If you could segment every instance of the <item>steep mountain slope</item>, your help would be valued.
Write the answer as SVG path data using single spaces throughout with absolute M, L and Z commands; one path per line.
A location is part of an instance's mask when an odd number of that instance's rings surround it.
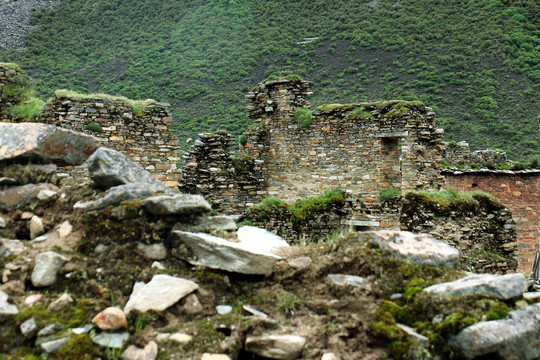
M 79 91 L 111 93 L 136 98 L 150 97 L 171 103 L 175 122 L 175 131 L 181 141 L 202 131 L 225 129 L 239 135 L 248 124 L 242 95 L 265 77 L 284 71 L 295 73 L 315 82 L 312 104 L 403 98 L 407 100 L 420 100 L 435 109 L 448 139 L 469 141 L 474 148 L 494 147 L 509 151 L 512 158 L 531 158 L 540 154 L 537 105 L 540 101 L 540 4 L 532 0 L 420 0 L 328 1 L 193 0 L 175 1 L 141 0 L 126 2 L 118 0 L 63 0 L 55 8 L 36 12 L 33 22 L 37 26 L 27 38 L 27 51 L 0 51 L 0 59 L 18 63 L 36 79 L 41 94 L 48 97 L 54 89 L 64 87 Z

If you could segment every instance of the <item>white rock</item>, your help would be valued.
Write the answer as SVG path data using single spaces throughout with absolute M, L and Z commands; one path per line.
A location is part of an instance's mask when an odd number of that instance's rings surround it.
M 34 239 L 34 242 L 42 242 L 48 239 L 49 238 L 45 235 L 41 235 L 43 236 L 39 236 Z
M 44 227 L 41 218 L 35 215 L 31 218 L 29 226 L 30 230 L 30 239 L 32 240 L 41 235 L 45 232 Z
M 103 347 L 110 348 L 118 348 L 118 349 L 122 348 L 124 343 L 130 336 L 129 332 L 117 333 L 106 333 L 104 332 L 91 339 L 94 343 Z
M 321 356 L 321 360 L 341 360 L 333 353 L 324 353 L 322 357 Z
M 184 260 L 193 265 L 200 265 L 227 271 L 248 274 L 254 274 L 265 275 L 271 272 L 274 263 L 281 259 L 281 257 L 272 253 L 276 246 L 276 242 L 256 244 L 255 238 L 246 241 L 234 242 L 230 241 L 204 233 L 195 233 L 180 231 L 173 231 L 171 238 L 171 254 L 176 257 Z
M 123 311 L 127 314 L 132 310 L 136 310 L 143 313 L 149 310 L 162 311 L 174 304 L 187 295 L 198 289 L 198 285 L 191 281 L 167 275 L 160 274 L 154 276 L 150 282 L 132 294 L 129 299 Z
M 42 350 L 49 354 L 54 352 L 60 349 L 69 339 L 69 337 L 65 337 L 63 338 L 62 338 L 47 342 L 41 344 L 40 346 Z
M 66 308 L 68 305 L 74 301 L 70 294 L 64 293 L 57 299 L 50 304 L 47 309 L 51 311 L 59 311 L 62 309 Z
M 273 359 L 286 360 L 293 360 L 299 358 L 306 343 L 306 339 L 304 337 L 295 335 L 266 335 L 257 337 L 249 336 L 247 337 L 245 343 L 245 350 L 256 355 Z
M 410 232 L 404 231 L 378 230 L 365 233 L 371 236 L 371 240 L 376 243 L 383 249 L 388 250 L 399 258 L 410 261 L 418 265 L 444 266 L 449 267 L 456 267 L 460 259 L 460 254 L 459 250 L 448 245 L 441 241 L 437 240 L 429 234 L 414 234 Z
M 132 345 L 127 348 L 123 354 L 123 359 L 128 360 L 152 360 L 156 359 L 158 352 L 158 345 L 153 341 L 151 341 L 142 349 Z
M 32 284 L 37 287 L 42 287 L 49 286 L 55 283 L 57 278 L 57 273 L 59 269 L 64 265 L 65 259 L 59 254 L 55 252 L 50 251 L 48 252 L 40 253 L 36 258 L 35 263 L 36 261 L 31 277 Z
M 371 287 L 368 281 L 362 277 L 358 276 L 349 275 L 343 274 L 327 274 L 327 280 L 332 284 L 338 286 L 350 286 L 364 288 Z
M 425 344 L 425 345 L 429 344 L 429 339 L 425 336 L 422 335 L 418 333 L 412 328 L 403 324 L 397 323 L 396 322 L 396 326 L 403 330 L 407 335 L 411 337 L 419 343 L 421 344 Z
M 164 267 L 159 261 L 154 261 L 153 263 L 152 261 L 151 268 L 154 268 L 159 270 L 163 270 L 165 269 L 165 265 Z
M 243 309 L 248 312 L 252 314 L 253 315 L 258 316 L 263 318 L 267 318 L 268 316 L 268 315 L 251 307 L 247 305 L 243 305 Z
M 37 325 L 34 318 L 30 318 L 24 322 L 20 325 L 20 330 L 23 336 L 26 337 L 30 337 L 34 334 L 33 333 L 37 331 Z
M 2 291 L 0 289 L 0 319 L 5 316 L 15 315 L 18 314 L 18 310 L 16 306 L 12 304 L 8 303 L 8 295 Z
M 231 313 L 233 309 L 232 306 L 228 305 L 219 305 L 215 307 L 218 314 L 223 315 Z
M 53 190 L 43 189 L 38 193 L 37 198 L 40 200 L 45 200 L 50 198 L 57 194 L 57 192 Z
M 98 326 L 102 330 L 115 330 L 127 327 L 127 321 L 125 313 L 120 309 L 116 307 L 108 307 L 96 315 L 91 321 Z
M 40 301 L 43 297 L 43 295 L 39 294 L 33 294 L 28 296 L 27 296 L 24 301 L 24 305 L 29 306 L 33 306 L 36 302 Z
M 0 216 L 0 228 L 5 228 L 7 224 L 4 218 Z
M 169 340 L 177 342 L 181 344 L 186 344 L 192 341 L 193 337 L 187 334 L 181 333 L 177 333 L 170 335 Z
M 229 356 L 224 354 L 217 354 L 203 353 L 201 360 L 231 360 Z
M 72 226 L 67 220 L 63 222 L 58 229 L 58 233 L 61 238 L 64 238 L 68 236 L 72 231 Z
M 442 295 L 461 296 L 478 293 L 494 296 L 498 298 L 507 300 L 522 295 L 527 286 L 527 282 L 523 274 L 516 273 L 514 274 L 499 275 L 485 274 L 473 274 L 455 281 L 438 284 L 433 285 L 422 290 L 434 294 Z
M 291 247 L 284 239 L 277 235 L 272 233 L 265 229 L 251 226 L 243 226 L 237 230 L 237 237 L 245 249 L 250 249 L 255 252 L 271 254 L 275 254 L 276 250 L 282 247 Z

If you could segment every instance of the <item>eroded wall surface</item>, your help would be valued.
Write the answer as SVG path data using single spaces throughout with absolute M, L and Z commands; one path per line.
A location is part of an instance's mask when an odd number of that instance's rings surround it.
M 534 259 L 534 254 L 539 248 L 540 235 L 537 231 L 537 227 L 540 227 L 540 170 L 527 170 L 523 171 L 474 171 L 445 173 L 445 186 L 460 191 L 482 190 L 495 196 L 512 211 L 513 217 L 517 225 L 517 233 L 519 269 L 527 274 L 531 272 Z

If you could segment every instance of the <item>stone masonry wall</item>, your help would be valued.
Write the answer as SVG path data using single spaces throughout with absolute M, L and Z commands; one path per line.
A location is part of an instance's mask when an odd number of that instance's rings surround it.
M 444 173 L 446 181 L 446 187 L 460 191 L 481 190 L 489 193 L 499 198 L 501 202 L 511 210 L 517 226 L 517 235 L 519 262 L 519 269 L 527 274 L 531 272 L 534 259 L 534 254 L 538 249 L 538 245 L 540 238 L 536 226 L 540 227 L 540 170 L 525 170 L 523 171 L 470 171 L 464 172 L 460 171 Z
M 401 229 L 418 233 L 428 233 L 452 246 L 460 249 L 462 256 L 460 264 L 461 269 L 478 273 L 502 273 L 513 272 L 517 270 L 518 262 L 515 223 L 509 210 L 501 205 L 495 206 L 489 201 L 479 201 L 476 206 L 464 206 L 459 202 L 447 209 L 434 205 L 422 195 L 415 193 L 409 193 L 403 198 L 401 217 Z
M 181 173 L 176 167 L 179 149 L 178 141 L 170 131 L 169 127 L 172 120 L 166 107 L 155 102 L 150 102 L 138 112 L 128 103 L 120 98 L 106 98 L 87 96 L 81 98 L 58 96 L 53 98 L 43 111 L 40 121 L 95 136 L 103 142 L 103 146 L 109 147 L 122 152 L 149 171 L 168 186 L 175 187 L 180 179 Z M 87 125 L 91 122 L 95 122 L 101 126 L 102 131 L 98 132 L 87 129 Z M 67 169 L 76 174 L 78 169 Z

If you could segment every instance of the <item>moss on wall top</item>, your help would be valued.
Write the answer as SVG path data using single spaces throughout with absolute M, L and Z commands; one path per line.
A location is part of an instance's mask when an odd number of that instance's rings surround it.
M 334 112 L 346 112 L 353 111 L 352 115 L 357 115 L 355 112 L 365 111 L 370 112 L 375 110 L 380 113 L 383 114 L 391 112 L 405 112 L 410 110 L 421 111 L 425 111 L 426 109 L 423 103 L 418 101 L 390 100 L 386 101 L 352 104 L 332 104 L 322 105 L 317 108 L 316 111 L 329 113 Z

